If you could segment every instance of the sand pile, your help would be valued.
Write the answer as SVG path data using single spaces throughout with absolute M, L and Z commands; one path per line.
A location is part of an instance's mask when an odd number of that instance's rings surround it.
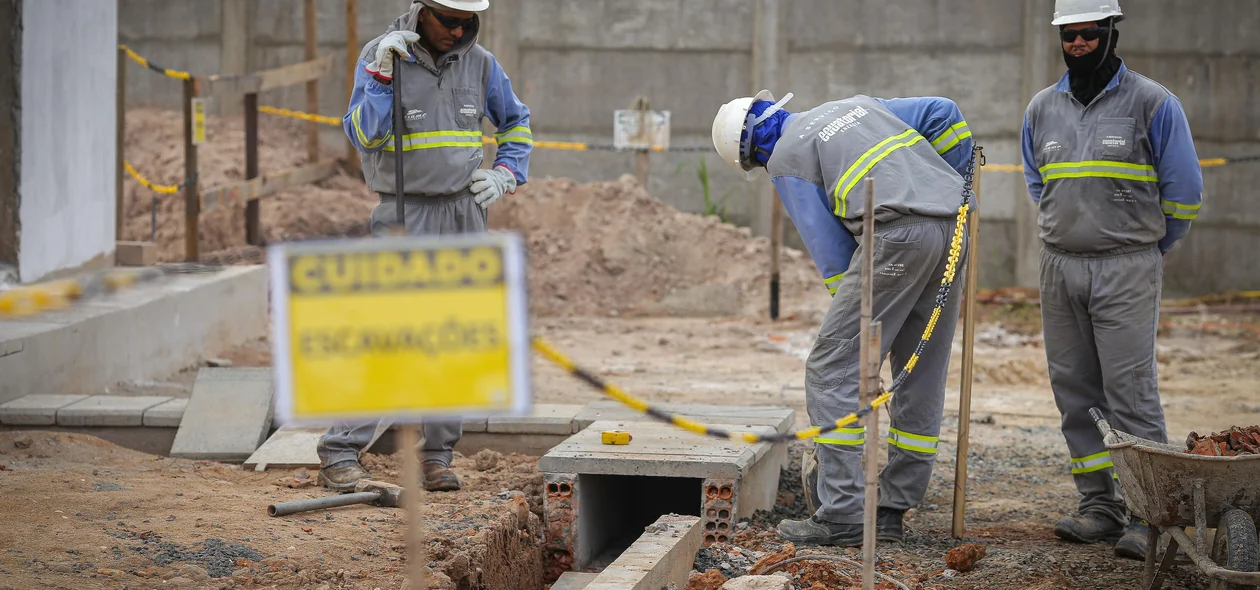
M 712 218 L 681 212 L 649 195 L 631 175 L 614 181 L 580 184 L 568 179 L 535 179 L 491 208 L 491 227 L 522 232 L 528 243 L 531 308 L 533 313 L 548 316 L 597 316 L 652 315 L 705 316 L 766 315 L 768 306 L 770 240 Z M 368 216 L 378 200 L 361 179 L 342 174 L 316 185 L 308 185 L 262 199 L 261 227 L 266 243 L 324 237 L 366 235 Z M 180 183 L 183 172 L 182 113 L 156 110 L 136 110 L 128 113 L 125 158 L 157 184 Z M 242 117 L 207 117 L 207 143 L 199 147 L 200 182 L 203 189 L 244 179 L 244 134 Z M 262 249 L 245 246 L 244 203 L 203 211 L 200 220 L 200 243 L 203 262 L 256 264 L 264 262 Z M 305 123 L 269 116 L 260 116 L 260 168 L 263 175 L 305 165 Z M 804 302 L 807 308 L 822 309 L 828 301 L 812 262 L 800 250 L 783 250 L 781 280 L 784 315 Z M 162 261 L 183 259 L 184 211 L 183 196 L 159 194 L 156 237 Z M 125 223 L 122 240 L 149 240 L 151 192 L 128 176 L 125 180 Z

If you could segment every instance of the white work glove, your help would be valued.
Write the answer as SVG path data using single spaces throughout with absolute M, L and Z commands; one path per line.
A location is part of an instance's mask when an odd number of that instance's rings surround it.
M 486 210 L 490 205 L 502 197 L 506 193 L 514 193 L 517 185 L 514 174 L 505 166 L 499 165 L 489 170 L 483 169 L 477 169 L 472 173 L 471 178 L 470 190 L 474 193 L 474 201 Z
M 407 49 L 408 44 L 418 42 L 421 36 L 412 31 L 399 31 L 389 32 L 378 44 L 374 61 L 365 68 L 372 75 L 392 81 L 393 75 L 393 61 L 391 53 L 396 53 L 404 59 L 411 57 Z

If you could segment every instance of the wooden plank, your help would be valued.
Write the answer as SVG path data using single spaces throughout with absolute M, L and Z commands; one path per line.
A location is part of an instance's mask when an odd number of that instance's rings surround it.
M 332 56 L 326 56 L 319 59 L 293 64 L 240 76 L 215 75 L 202 80 L 201 96 L 215 96 L 231 98 L 250 93 L 257 93 L 303 83 L 319 79 L 332 70 Z
M 324 428 L 285 426 L 276 431 L 244 462 L 243 467 L 248 470 L 252 470 L 259 466 L 263 469 L 284 469 L 317 468 L 321 465 L 316 449 L 319 438 L 328 430 Z
M 333 159 L 280 172 L 229 185 L 211 188 L 203 191 L 201 201 L 203 210 L 208 210 L 217 206 L 252 201 L 291 188 L 321 181 L 333 176 L 338 172 L 340 161 Z

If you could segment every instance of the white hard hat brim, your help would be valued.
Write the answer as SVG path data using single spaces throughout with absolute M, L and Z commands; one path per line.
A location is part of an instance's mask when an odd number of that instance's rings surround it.
M 413 0 L 413 3 L 418 3 L 432 7 L 463 11 L 476 13 L 484 11 L 489 8 L 489 0 Z
M 1052 26 L 1058 26 L 1089 22 L 1100 22 L 1109 19 L 1114 19 L 1114 23 L 1123 20 L 1123 15 L 1112 13 L 1095 12 L 1089 13 L 1074 14 L 1058 18 L 1052 21 Z

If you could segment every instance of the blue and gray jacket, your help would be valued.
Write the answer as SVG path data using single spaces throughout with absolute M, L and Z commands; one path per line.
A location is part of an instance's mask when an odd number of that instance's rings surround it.
M 1203 185 L 1201 169 L 1185 113 L 1178 98 L 1161 85 L 1122 66 L 1105 89 L 1088 105 L 1081 105 L 1071 94 L 1068 76 L 1038 94 L 1027 108 L 1021 141 L 1026 182 L 1031 197 L 1038 205 L 1039 236 L 1047 245 L 1071 252 L 1096 253 L 1127 246 L 1156 244 L 1164 254 L 1187 233 L 1201 206 Z
M 515 96 L 509 79 L 491 53 L 476 43 L 480 26 L 479 18 L 452 50 L 442 55 L 437 62 L 417 43 L 408 48 L 412 56 L 401 64 L 404 119 L 404 193 L 409 197 L 428 199 L 467 195 L 472 172 L 480 167 L 484 157 L 481 124 L 484 116 L 499 130 L 495 135 L 498 145 L 494 166 L 504 166 L 514 174 L 518 186 L 526 183 L 532 144 L 529 108 Z M 394 87 L 376 81 L 364 68 L 374 59 L 378 43 L 387 33 L 401 29 L 415 31 L 421 3 L 415 2 L 408 13 L 397 18 L 383 34 L 366 45 L 360 55 L 351 101 L 342 125 L 348 137 L 361 152 L 365 179 L 371 189 L 387 197 L 396 193 L 394 169 L 393 103 Z

